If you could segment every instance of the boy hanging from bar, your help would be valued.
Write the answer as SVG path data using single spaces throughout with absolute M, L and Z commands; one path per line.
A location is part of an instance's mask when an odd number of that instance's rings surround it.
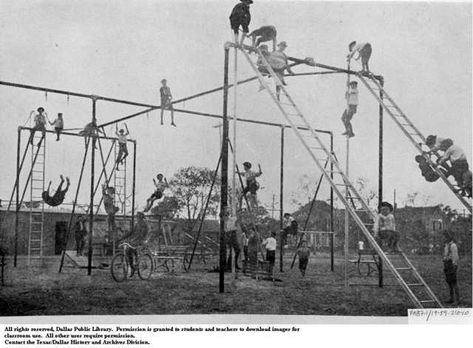
M 124 129 L 122 128 L 118 131 L 115 132 L 118 139 L 119 149 L 119 150 L 116 161 L 116 169 L 118 172 L 119 168 L 119 164 L 123 164 L 123 162 L 128 155 L 127 142 L 127 136 L 129 135 L 129 131 L 126 124 L 125 123 L 126 134 Z
M 170 110 L 171 114 L 171 125 L 175 127 L 176 127 L 175 123 L 174 122 L 174 109 L 172 103 L 172 96 L 170 88 L 167 86 L 167 82 L 166 78 L 161 80 L 162 86 L 160 89 L 161 105 L 160 110 L 161 108 L 161 125 L 163 125 L 163 119 L 164 111 L 165 109 Z
M 105 135 L 105 134 L 103 130 L 97 127 L 96 123 L 94 121 L 87 124 L 86 125 L 83 130 L 81 130 L 78 134 L 82 136 L 84 136 L 85 146 L 87 146 L 87 141 L 89 137 L 96 136 L 101 133 L 104 137 Z
M 345 98 L 347 102 L 347 107 L 344 111 L 341 119 L 345 127 L 345 132 L 342 133 L 342 135 L 346 135 L 348 137 L 352 137 L 355 135 L 352 127 L 351 120 L 357 111 L 358 99 L 358 90 L 357 85 L 359 84 L 355 81 L 348 82 L 347 89 L 345 94 Z
M 230 20 L 231 28 L 234 34 L 234 41 L 236 45 L 243 45 L 244 40 L 247 35 L 249 31 L 249 25 L 251 21 L 250 6 L 253 2 L 252 0 L 240 0 L 240 3 L 234 6 L 234 7 L 229 18 Z M 240 40 L 238 38 L 240 25 L 242 28 L 242 34 Z
M 273 43 L 273 51 L 276 51 L 277 35 L 277 31 L 275 27 L 271 25 L 266 25 L 268 26 L 263 26 L 253 31 L 248 35 L 252 40 L 252 45 L 255 49 L 256 48 L 263 42 L 272 41 Z
M 362 68 L 361 72 L 364 73 L 370 74 L 368 63 L 371 56 L 372 50 L 371 44 L 369 43 L 363 43 L 357 44 L 357 42 L 356 41 L 352 41 L 349 45 L 349 53 L 347 56 L 347 61 L 350 62 L 350 60 L 356 55 L 354 54 L 359 54 L 353 59 L 358 60 L 361 58 Z
M 29 141 L 32 146 L 35 132 L 37 131 L 41 131 L 42 135 L 41 139 L 40 140 L 37 145 L 39 148 L 41 145 L 41 143 L 45 136 L 46 130 L 45 126 L 47 121 L 46 122 L 47 115 L 43 107 L 39 107 L 37 110 L 38 113 L 35 115 L 34 120 L 34 125 L 31 130 L 30 133 L 30 137 Z
M 103 202 L 105 210 L 107 214 L 107 219 L 109 236 L 109 240 L 113 240 L 113 237 L 115 233 L 116 228 L 115 221 L 115 216 L 119 209 L 119 208 L 114 205 L 115 188 L 104 184 L 102 187 Z
M 49 205 L 50 206 L 57 206 L 63 203 L 66 194 L 70 186 L 70 181 L 68 177 L 66 177 L 66 181 L 67 183 L 66 187 L 63 191 L 62 188 L 64 182 L 64 179 L 63 175 L 60 175 L 60 179 L 61 179 L 60 183 L 52 197 L 49 193 L 52 182 L 50 180 L 47 190 L 42 192 L 42 197 L 45 203 Z
M 164 178 L 163 174 L 159 173 L 157 176 L 157 182 L 153 177 L 153 181 L 155 188 L 156 188 L 154 192 L 147 200 L 147 204 L 144 210 L 144 212 L 148 212 L 152 207 L 155 200 L 160 200 L 163 196 L 164 190 L 169 186 L 166 178 Z
M 54 129 L 56 133 L 57 139 L 56 137 L 56 141 L 59 141 L 60 139 L 60 135 L 64 128 L 63 114 L 62 113 L 58 113 L 58 115 L 56 119 L 52 122 L 49 122 L 51 126 L 54 126 Z
M 243 190 L 242 194 L 240 197 L 240 201 L 239 206 L 242 207 L 242 201 L 243 197 L 247 195 L 248 202 L 250 206 L 249 208 L 254 211 L 258 208 L 257 197 L 257 191 L 259 188 L 259 184 L 256 180 L 256 178 L 262 175 L 261 167 L 258 163 L 258 167 L 259 169 L 257 173 L 251 170 L 252 166 L 250 162 L 244 162 L 243 165 L 244 169 L 244 173 L 238 172 L 238 174 L 244 176 L 246 180 L 246 185 Z

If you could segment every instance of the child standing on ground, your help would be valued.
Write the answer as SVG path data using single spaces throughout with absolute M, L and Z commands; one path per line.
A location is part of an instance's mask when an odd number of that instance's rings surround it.
M 310 255 L 310 249 L 308 246 L 306 241 L 304 239 L 301 244 L 300 248 L 297 250 L 297 254 L 299 258 L 299 267 L 302 277 L 306 276 L 305 275 Z
M 240 0 L 240 3 L 234 6 L 234 7 L 229 18 L 230 20 L 231 28 L 234 34 L 234 40 L 235 44 L 243 45 L 244 40 L 249 31 L 249 25 L 251 21 L 250 6 L 254 2 L 251 0 Z M 239 41 L 238 39 L 239 31 L 240 25 L 243 32 Z
M 172 103 L 172 95 L 169 86 L 167 86 L 167 81 L 168 80 L 165 79 L 161 80 L 162 86 L 160 89 L 161 105 L 160 110 L 161 108 L 161 125 L 163 125 L 163 117 L 164 111 L 165 109 L 170 110 L 171 114 L 171 125 L 175 127 L 176 127 L 175 123 L 174 122 L 174 109 Z
M 270 272 L 272 275 L 274 265 L 275 263 L 275 257 L 277 242 L 275 238 L 276 236 L 276 232 L 272 231 L 274 232 L 271 232 L 271 236 L 265 239 L 262 244 L 266 249 L 266 261 L 268 261 L 270 266 Z
M 356 53 L 358 53 L 358 54 L 355 58 L 355 60 L 359 60 L 361 57 L 362 68 L 362 72 L 369 73 L 370 73 L 368 65 L 369 60 L 371 56 L 372 50 L 371 44 L 369 43 L 362 43 L 358 44 L 356 43 L 358 42 L 354 41 L 349 44 L 349 52 L 350 52 L 347 56 L 347 60 L 349 63 Z
M 163 174 L 159 173 L 157 176 L 158 181 L 156 181 L 153 177 L 153 182 L 156 188 L 154 193 L 147 199 L 147 204 L 144 210 L 144 212 L 146 212 L 150 210 L 155 200 L 158 200 L 162 198 L 165 189 L 169 186 L 166 178 L 164 178 Z
M 258 237 L 254 229 L 252 228 L 251 228 L 249 233 L 248 244 L 248 267 L 250 271 L 253 276 L 255 274 L 257 270 L 258 258 Z
M 459 288 L 457 282 L 457 273 L 459 257 L 458 254 L 458 250 L 452 231 L 444 231 L 444 251 L 443 255 L 444 271 L 447 283 L 449 287 L 450 294 L 450 298 L 446 303 L 452 303 L 456 305 L 459 303 Z
M 383 244 L 386 244 L 387 250 L 395 252 L 400 250 L 398 245 L 399 239 L 399 234 L 396 230 L 395 221 L 393 213 L 393 207 L 390 203 L 382 201 L 379 214 L 376 217 L 373 229 L 375 238 L 380 246 L 384 251 Z
M 123 162 L 128 155 L 127 142 L 127 136 L 129 135 L 129 131 L 126 124 L 125 123 L 126 134 L 124 129 L 121 129 L 117 132 L 116 130 L 116 134 L 118 138 L 119 150 L 116 161 L 116 170 L 120 170 L 118 168 L 119 164 L 123 164 Z
M 59 141 L 60 139 L 60 135 L 63 130 L 64 126 L 63 115 L 62 113 L 58 113 L 58 115 L 56 119 L 52 122 L 49 122 L 51 126 L 54 126 L 54 129 L 56 133 L 57 138 L 56 141 Z
M 348 84 L 345 96 L 347 103 L 347 107 L 344 112 L 341 119 L 345 127 L 345 132 L 341 134 L 349 137 L 353 137 L 354 135 L 353 129 L 351 124 L 351 120 L 357 111 L 358 99 L 358 90 L 356 81 L 352 81 Z

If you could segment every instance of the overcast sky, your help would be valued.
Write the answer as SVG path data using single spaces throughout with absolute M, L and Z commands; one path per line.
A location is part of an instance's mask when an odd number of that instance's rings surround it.
M 228 18 L 236 0 L 200 1 L 41 1 L 1 0 L 0 5 L 3 15 L 0 19 L 0 80 L 159 104 L 160 79 L 166 77 L 176 99 L 220 86 L 223 81 L 223 44 L 232 38 Z M 287 54 L 298 57 L 312 56 L 317 62 L 345 68 L 348 43 L 354 40 L 371 42 L 373 49 L 370 65 L 372 71 L 385 77 L 387 91 L 423 133 L 450 137 L 467 152 L 470 164 L 472 151 L 471 120 L 471 3 L 396 3 L 284 2 L 256 0 L 251 7 L 252 19 L 250 30 L 268 24 L 276 25 L 279 39 L 288 42 Z M 219 153 L 218 121 L 181 114 L 176 115 L 177 128 L 170 127 L 167 113 L 164 127 L 159 125 L 159 111 L 126 122 L 133 138 L 138 141 L 137 203 L 141 208 L 152 191 L 152 176 L 161 171 L 169 177 L 180 167 L 192 165 L 215 168 Z M 30 111 L 42 105 L 51 116 L 63 112 L 67 128 L 81 127 L 91 119 L 90 100 L 55 95 L 0 86 L 0 105 L 3 130 L 0 145 L 2 149 L 0 197 L 8 200 L 14 182 L 16 154 L 16 128 L 27 121 Z M 425 183 L 414 160 L 416 150 L 387 116 L 385 124 L 385 199 L 392 200 L 393 190 L 397 190 L 398 203 L 403 204 L 408 193 L 419 192 L 429 204 L 443 203 L 462 208 L 453 195 L 442 182 Z M 315 128 L 331 130 L 335 133 L 335 150 L 344 163 L 345 145 L 340 117 L 345 106 L 345 75 L 287 78 L 289 93 Z M 260 199 L 266 205 L 270 204 L 273 194 L 279 196 L 279 129 L 247 124 L 238 124 L 237 160 L 262 164 Z M 352 125 L 357 136 L 351 140 L 350 177 L 367 177 L 370 186 L 377 190 L 378 146 L 378 108 L 375 99 L 360 85 L 360 105 Z M 51 138 L 48 145 L 46 178 L 57 182 L 59 173 L 70 176 L 75 190 L 83 149 L 82 139 L 65 138 L 57 143 Z M 302 175 L 319 176 L 308 155 L 289 129 L 286 137 L 285 204 L 289 204 Z M 237 116 L 280 123 L 284 121 L 265 92 L 257 93 L 257 83 L 253 82 L 238 88 Z M 178 105 L 186 109 L 220 114 L 222 110 L 222 93 L 217 93 Z M 135 107 L 99 102 L 97 112 L 99 124 L 143 109 Z M 240 79 L 252 76 L 250 69 L 240 55 L 238 67 Z M 82 202 L 88 202 L 87 179 L 81 197 Z M 310 67 L 297 67 L 296 72 L 320 71 Z M 321 199 L 329 198 L 326 184 L 321 193 Z M 65 201 L 71 202 L 73 196 L 71 191 Z

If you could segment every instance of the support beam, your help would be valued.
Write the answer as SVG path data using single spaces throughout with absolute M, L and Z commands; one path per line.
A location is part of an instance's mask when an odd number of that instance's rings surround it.
M 331 270 L 333 273 L 334 269 L 334 214 L 334 194 L 333 187 L 334 186 L 330 185 L 330 231 L 332 232 L 330 235 L 330 250 L 331 254 L 330 259 Z M 332 156 L 334 155 L 334 147 L 333 134 L 331 134 L 330 137 L 330 148 Z M 330 161 L 330 177 L 333 182 L 334 177 L 333 173 L 334 169 L 333 161 Z
M 87 274 L 91 276 L 92 265 L 93 243 L 94 211 L 94 192 L 95 160 L 95 151 L 97 138 L 93 135 L 91 138 L 92 143 L 91 146 L 91 174 L 90 185 L 89 222 L 89 229 L 88 234 L 89 238 L 88 243 L 88 267 Z M 96 99 L 92 99 L 92 122 L 96 125 Z
M 77 133 L 65 132 L 64 131 L 60 133 L 62 134 L 60 135 L 65 135 L 79 137 L 84 138 L 84 136 Z M 97 135 L 94 137 L 98 139 L 113 140 L 118 141 L 118 138 L 114 137 L 110 137 Z M 18 129 L 31 131 L 32 129 L 33 128 L 27 127 L 18 127 L 20 128 Z M 54 131 L 48 130 L 44 131 L 47 133 L 56 134 L 56 132 Z M 133 143 L 137 141 L 135 140 L 127 139 L 128 142 L 132 142 Z
M 384 128 L 383 105 L 381 102 L 379 105 L 379 161 L 378 166 L 379 164 L 378 173 L 378 211 L 381 207 L 381 204 L 383 200 L 383 154 L 384 132 Z M 379 258 L 378 271 L 378 282 L 379 287 L 383 287 L 383 263 L 381 258 Z M 384 88 L 384 78 L 381 77 L 380 82 L 381 87 Z M 380 89 L 379 94 L 381 101 L 383 98 L 383 93 Z
M 20 162 L 21 140 L 21 130 L 22 129 L 18 128 L 17 141 L 17 152 L 16 175 L 16 179 L 15 188 L 16 194 L 15 217 L 15 225 L 14 248 L 14 267 L 17 267 L 18 243 L 18 237 L 19 219 L 20 201 L 19 197 L 20 173 Z M 25 150 L 25 156 L 28 149 L 28 143 Z

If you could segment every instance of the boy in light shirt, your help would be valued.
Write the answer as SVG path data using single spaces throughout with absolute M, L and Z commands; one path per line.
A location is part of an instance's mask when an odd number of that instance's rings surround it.
M 341 134 L 349 137 L 354 137 L 353 129 L 351 124 L 351 120 L 354 115 L 357 111 L 358 99 L 358 90 L 357 85 L 358 85 L 356 81 L 352 81 L 348 84 L 348 88 L 346 92 L 345 97 L 347 101 L 347 107 L 344 112 L 341 119 L 345 127 L 345 132 Z
M 270 265 L 270 272 L 272 273 L 273 268 L 275 263 L 275 257 L 277 242 L 275 238 L 276 234 L 277 233 L 273 231 L 272 233 L 271 231 L 271 236 L 265 239 L 262 244 L 265 246 L 266 250 L 266 261 L 268 261 Z

